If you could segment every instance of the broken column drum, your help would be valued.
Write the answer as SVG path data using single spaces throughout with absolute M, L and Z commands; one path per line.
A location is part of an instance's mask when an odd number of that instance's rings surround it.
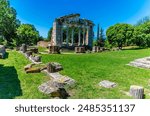
M 134 97 L 136 99 L 143 99 L 144 97 L 144 88 L 140 86 L 138 86 L 132 85 L 130 88 L 130 95 Z
M 53 73 L 63 70 L 63 69 L 62 65 L 56 62 L 50 62 L 52 63 L 48 63 L 47 66 L 47 70 L 49 73 Z
M 22 44 L 22 47 L 21 48 L 23 53 L 25 53 L 27 51 L 27 47 L 26 44 Z

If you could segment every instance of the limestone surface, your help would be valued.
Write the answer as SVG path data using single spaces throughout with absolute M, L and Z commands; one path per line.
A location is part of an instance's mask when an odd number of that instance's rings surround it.
M 107 81 L 109 80 L 105 80 L 103 81 L 102 81 L 98 84 L 102 87 L 107 88 L 113 88 L 117 86 L 117 84 L 113 82 Z
M 150 57 L 146 57 L 146 58 L 137 59 L 133 61 L 131 61 L 128 65 L 136 67 L 143 68 L 150 69 Z

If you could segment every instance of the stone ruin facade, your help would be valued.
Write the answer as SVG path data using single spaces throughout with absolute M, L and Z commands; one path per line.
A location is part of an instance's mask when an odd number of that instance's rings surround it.
M 92 46 L 94 34 L 93 30 L 94 24 L 92 21 L 86 19 L 82 19 L 80 18 L 80 14 L 72 14 L 57 18 L 56 18 L 53 24 L 53 27 L 51 40 L 50 45 L 53 46 L 66 47 L 70 48 L 68 47 L 86 46 L 89 48 L 92 48 Z M 78 29 L 78 37 L 74 35 L 75 31 L 75 29 Z M 66 29 L 65 34 L 66 35 L 64 39 L 64 29 Z

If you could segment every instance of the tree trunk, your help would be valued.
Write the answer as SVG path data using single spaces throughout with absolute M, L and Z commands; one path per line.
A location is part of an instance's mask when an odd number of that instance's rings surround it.
M 134 97 L 136 99 L 144 99 L 144 88 L 142 87 L 133 85 L 133 86 L 130 87 L 130 95 Z

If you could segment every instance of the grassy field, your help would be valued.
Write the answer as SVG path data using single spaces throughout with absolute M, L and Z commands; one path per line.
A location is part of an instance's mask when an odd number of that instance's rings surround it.
M 38 91 L 38 86 L 43 83 L 50 79 L 44 75 L 46 74 L 39 73 L 41 74 L 26 74 L 24 70 L 24 66 L 30 63 L 23 55 L 17 52 L 13 51 L 8 51 L 8 58 L 4 59 L 0 59 L 0 97 L 1 99 L 6 98 L 6 99 L 19 98 L 17 99 L 24 98 L 32 99 L 37 98 L 48 98 L 50 97 L 43 94 Z
M 43 55 L 42 59 L 44 63 L 52 61 L 55 61 L 60 63 L 63 65 L 64 69 L 61 73 L 65 75 L 67 75 L 73 78 L 77 81 L 77 83 L 76 87 L 72 90 L 72 94 L 73 94 L 71 98 L 131 98 L 125 94 L 124 93 L 125 91 L 128 92 L 130 87 L 130 85 L 140 85 L 145 87 L 146 89 L 146 98 L 150 98 L 149 94 L 150 92 L 150 70 L 137 68 L 128 66 L 125 64 L 127 64 L 131 61 L 137 58 L 141 58 L 146 56 L 150 56 L 150 49 L 140 49 L 138 50 L 128 50 L 112 52 L 106 52 L 95 54 L 73 54 L 67 55 L 69 54 L 63 55 Z M 113 89 L 107 89 L 99 87 L 98 83 L 103 80 L 109 80 L 117 83 L 119 86 Z
M 61 63 L 65 69 L 60 73 L 67 75 L 76 80 L 76 85 L 74 88 L 70 88 L 70 92 L 71 96 L 70 98 L 88 98 L 86 99 L 93 98 L 106 98 L 110 99 L 113 98 L 118 99 L 131 98 L 123 93 L 129 91 L 130 85 L 139 85 L 144 86 L 145 90 L 145 97 L 150 99 L 150 70 L 146 69 L 142 69 L 128 66 L 126 64 L 135 59 L 150 56 L 150 49 L 136 49 L 134 50 L 127 50 L 112 52 L 106 52 L 94 54 L 74 54 L 46 55 L 42 55 L 42 59 L 43 63 L 55 61 Z M 37 88 L 40 85 L 50 79 L 44 75 L 46 74 L 39 73 L 41 74 L 26 74 L 24 70 L 24 66 L 30 62 L 22 55 L 14 51 L 9 51 L 8 59 L 0 60 L 0 98 L 50 98 L 50 96 L 40 93 Z M 109 80 L 117 83 L 119 85 L 115 88 L 111 89 L 106 89 L 98 86 L 98 83 L 103 80 Z

